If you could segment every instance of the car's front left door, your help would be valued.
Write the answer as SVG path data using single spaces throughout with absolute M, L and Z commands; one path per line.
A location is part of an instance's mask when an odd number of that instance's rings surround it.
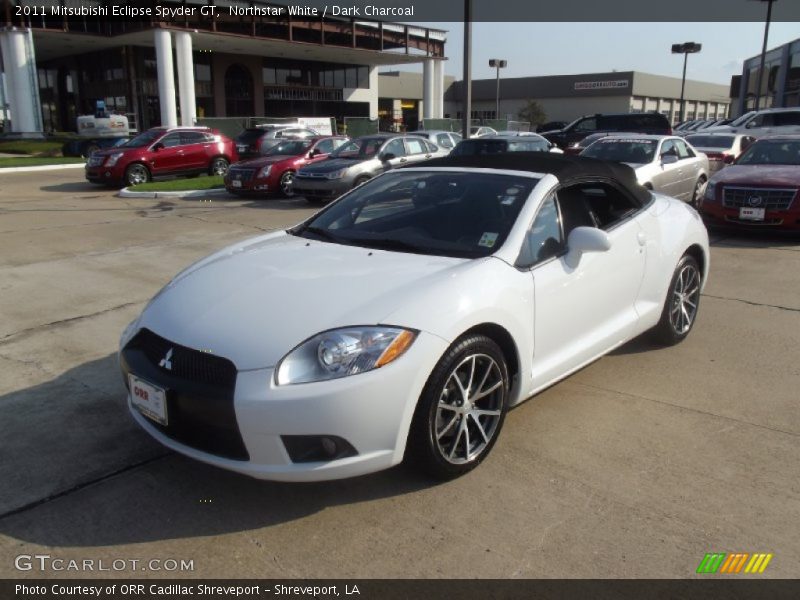
M 429 159 L 433 156 L 433 153 L 426 141 L 421 138 L 406 138 L 405 142 L 407 151 L 407 158 L 409 163 L 413 163 L 423 161 Z
M 152 146 L 150 153 L 150 169 L 153 175 L 158 176 L 170 174 L 180 169 L 180 165 L 183 157 L 183 152 L 180 132 L 174 131 L 165 135 Z
M 398 167 L 408 162 L 406 149 L 402 138 L 394 138 L 386 143 L 380 153 L 381 161 L 384 171 Z
M 667 195 L 675 197 L 680 193 L 680 186 L 681 176 L 677 150 L 674 139 L 667 139 L 662 142 L 655 165 L 656 172 L 652 178 L 653 189 L 658 192 Z
M 638 318 L 635 303 L 644 273 L 646 240 L 642 229 L 633 218 L 638 208 L 634 200 L 612 185 L 604 184 L 582 184 L 557 190 L 545 201 L 534 222 L 531 232 L 540 231 L 557 232 L 558 238 L 551 232 L 540 245 L 544 250 L 531 271 L 534 283 L 534 354 L 532 360 L 533 388 L 537 389 L 569 373 L 629 338 L 636 329 Z M 610 248 L 604 251 L 586 252 L 576 258 L 569 248 L 569 233 L 577 227 L 591 227 L 603 230 L 610 240 Z M 548 218 L 552 223 L 537 222 Z M 553 225 L 554 214 L 559 222 Z

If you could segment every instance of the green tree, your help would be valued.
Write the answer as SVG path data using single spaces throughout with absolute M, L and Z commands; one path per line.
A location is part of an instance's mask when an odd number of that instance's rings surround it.
M 518 118 L 522 121 L 531 123 L 531 128 L 534 129 L 538 126 L 546 122 L 546 114 L 540 103 L 536 100 L 532 99 L 528 99 L 525 105 L 518 112 Z

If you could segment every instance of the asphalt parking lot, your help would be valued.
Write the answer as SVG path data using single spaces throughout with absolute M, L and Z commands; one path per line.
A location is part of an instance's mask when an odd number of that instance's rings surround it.
M 714 234 L 711 272 L 695 330 L 683 344 L 666 350 L 637 339 L 510 412 L 495 450 L 480 468 L 459 480 L 437 485 L 403 468 L 351 480 L 308 485 L 261 482 L 213 468 L 168 452 L 139 430 L 129 416 L 115 356 L 120 331 L 169 278 L 196 259 L 234 241 L 293 224 L 313 212 L 303 200 L 125 199 L 83 181 L 80 169 L 0 176 L 0 577 L 83 577 L 90 573 L 15 568 L 16 556 L 42 554 L 65 559 L 193 559 L 193 572 L 115 570 L 94 575 L 132 577 L 482 577 L 505 578 L 570 577 L 690 577 L 706 552 L 771 552 L 775 556 L 762 577 L 796 577 L 800 545 L 800 393 L 800 239 Z

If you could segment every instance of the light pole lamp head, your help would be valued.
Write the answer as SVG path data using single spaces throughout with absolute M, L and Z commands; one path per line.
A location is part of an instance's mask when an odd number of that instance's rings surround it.
M 489 66 L 495 68 L 505 68 L 507 65 L 507 60 L 494 59 L 490 59 L 489 62 Z
M 695 53 L 700 52 L 702 48 L 702 44 L 697 43 L 693 42 L 687 42 L 682 44 L 673 44 L 671 47 L 672 53 L 682 54 Z

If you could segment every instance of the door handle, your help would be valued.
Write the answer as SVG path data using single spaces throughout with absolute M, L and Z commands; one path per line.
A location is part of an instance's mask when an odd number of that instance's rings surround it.
M 646 244 L 647 240 L 647 235 L 643 232 L 639 232 L 637 235 L 637 240 L 640 246 L 644 246 Z
M 408 162 L 407 161 L 407 159 L 403 158 L 401 158 L 399 162 L 402 163 Z

